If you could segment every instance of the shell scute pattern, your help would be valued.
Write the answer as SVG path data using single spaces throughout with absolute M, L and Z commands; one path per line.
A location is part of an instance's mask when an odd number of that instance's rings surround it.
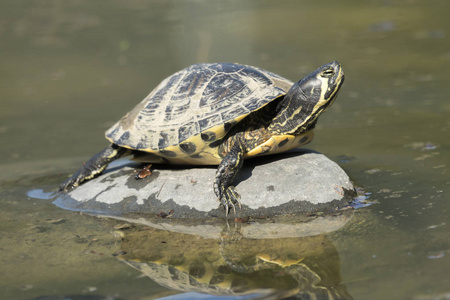
M 292 82 L 272 73 L 253 67 L 226 63 L 224 64 L 197 64 L 180 71 L 165 79 L 140 103 L 117 123 L 106 132 L 106 137 L 112 142 L 126 148 L 139 150 L 169 157 L 183 158 L 208 156 L 218 158 L 215 147 L 205 147 L 220 141 L 231 128 L 251 112 L 260 108 L 274 99 L 286 93 Z
M 201 133 L 202 132 L 208 129 L 213 127 L 216 124 L 220 124 L 220 123 L 222 119 L 221 115 L 217 114 L 210 116 L 205 118 L 198 121 L 198 124 L 200 128 Z
M 282 147 L 288 143 L 289 139 L 290 138 L 285 138 L 285 139 L 280 142 L 279 141 L 278 147 Z
M 162 82 L 147 98 L 142 101 L 146 103 L 145 107 L 139 111 L 139 115 L 143 116 L 142 122 L 151 121 L 155 120 L 155 116 L 166 116 L 166 114 L 160 114 L 164 111 L 170 111 L 175 103 L 166 101 L 166 99 L 171 98 L 172 91 L 178 82 L 183 78 L 183 73 L 179 72 L 173 75 Z
M 216 140 L 216 136 L 214 132 L 210 131 L 206 131 L 206 132 L 201 133 L 201 137 L 203 141 L 207 142 L 211 142 L 215 140 Z
M 239 78 L 239 74 L 233 74 L 226 73 L 224 74 L 218 74 L 211 79 L 208 85 L 202 95 L 200 103 L 200 108 L 204 108 L 206 107 L 211 109 L 211 111 L 219 111 L 223 109 L 232 105 L 238 101 L 241 101 L 247 97 L 251 94 L 251 90 L 247 87 L 245 82 Z
M 189 139 L 187 138 L 194 135 L 201 130 L 201 124 L 195 122 L 191 122 L 181 126 L 180 127 L 178 130 L 178 137 L 179 141 L 183 141 Z
M 251 111 L 242 106 L 238 106 L 234 108 L 221 114 L 221 119 L 224 120 L 224 123 L 228 122 L 226 121 L 234 120 L 235 117 L 236 119 L 236 116 L 248 115 Z
M 168 148 L 166 147 L 170 146 L 170 136 L 171 138 L 170 132 L 160 132 L 160 138 L 158 144 L 158 148 L 161 149 Z
M 192 154 L 196 152 L 196 147 L 194 143 L 190 142 L 184 142 L 179 145 L 179 146 L 182 151 L 187 154 Z

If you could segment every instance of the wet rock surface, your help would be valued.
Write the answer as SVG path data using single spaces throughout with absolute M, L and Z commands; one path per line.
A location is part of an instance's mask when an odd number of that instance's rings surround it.
M 111 215 L 126 213 L 164 214 L 176 218 L 199 219 L 206 218 L 225 217 L 224 209 L 220 207 L 212 188 L 216 167 L 179 167 L 154 165 L 150 176 L 140 180 L 135 180 L 136 170 L 141 170 L 142 164 L 127 160 L 119 160 L 108 167 L 104 174 L 81 185 L 73 191 L 59 195 L 54 203 L 62 208 Z M 347 204 L 355 196 L 354 188 L 345 172 L 335 163 L 322 154 L 306 150 L 297 150 L 293 152 L 246 160 L 242 169 L 235 181 L 236 188 L 240 192 L 242 208 L 236 210 L 236 215 L 231 211 L 232 217 L 255 217 L 324 211 L 332 211 Z

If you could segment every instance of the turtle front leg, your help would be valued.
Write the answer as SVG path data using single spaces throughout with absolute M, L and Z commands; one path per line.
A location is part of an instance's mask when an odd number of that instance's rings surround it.
M 103 171 L 111 161 L 115 160 L 126 154 L 129 150 L 114 144 L 112 144 L 95 155 L 85 163 L 83 165 L 77 172 L 68 179 L 61 184 L 59 188 L 60 191 L 67 191 L 72 189 L 76 187 L 81 183 L 92 178 Z
M 216 173 L 214 184 L 214 191 L 219 200 L 226 211 L 227 215 L 231 205 L 235 213 L 235 204 L 237 204 L 241 207 L 239 200 L 240 196 L 235 187 L 231 185 L 234 179 L 241 168 L 243 164 L 245 151 L 240 142 L 236 142 L 220 163 Z

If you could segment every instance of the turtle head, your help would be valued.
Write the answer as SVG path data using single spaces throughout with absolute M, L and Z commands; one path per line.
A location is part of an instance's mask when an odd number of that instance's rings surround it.
M 269 127 L 269 130 L 277 134 L 283 134 L 298 135 L 312 129 L 315 125 L 320 114 L 324 112 L 334 101 L 341 86 L 344 80 L 344 73 L 342 67 L 338 62 L 335 61 L 322 66 L 293 85 L 279 104 L 277 108 L 277 115 Z

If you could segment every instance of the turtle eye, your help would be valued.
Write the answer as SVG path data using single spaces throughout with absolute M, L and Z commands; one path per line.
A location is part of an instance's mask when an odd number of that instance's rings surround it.
M 330 68 L 325 70 L 321 73 L 322 78 L 323 77 L 328 78 L 332 77 L 335 73 L 334 69 L 332 68 Z

